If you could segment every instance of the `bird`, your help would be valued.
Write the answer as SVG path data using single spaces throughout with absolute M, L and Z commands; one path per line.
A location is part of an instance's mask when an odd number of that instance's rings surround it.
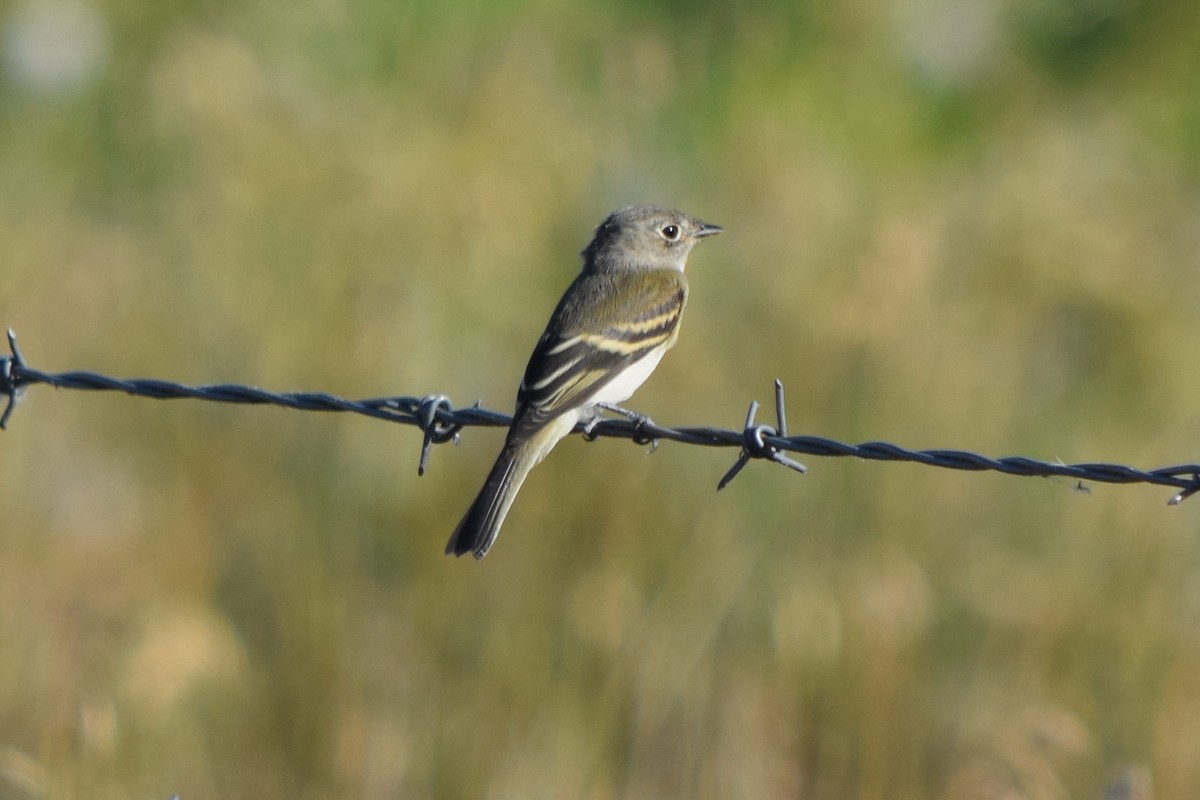
M 505 442 L 484 484 L 449 539 L 445 554 L 459 556 L 469 553 L 480 560 L 489 553 L 517 493 L 529 473 L 580 422 L 594 424 L 605 409 L 633 415 L 618 407 L 649 377 L 667 350 L 675 344 L 689 291 L 684 271 L 688 255 L 699 241 L 724 229 L 676 210 L 652 206 L 631 206 L 610 213 L 596 228 L 590 242 L 581 253 L 583 267 L 559 301 L 531 355 L 517 394 L 515 411 Z

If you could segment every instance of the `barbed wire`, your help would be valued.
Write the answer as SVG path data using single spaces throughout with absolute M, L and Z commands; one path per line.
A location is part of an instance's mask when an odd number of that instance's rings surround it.
M 871 460 L 910 462 L 928 466 L 967 471 L 993 471 L 1011 475 L 1035 477 L 1064 477 L 1078 480 L 1077 487 L 1084 490 L 1083 481 L 1117 484 L 1154 484 L 1180 489 L 1167 503 L 1174 506 L 1200 490 L 1200 464 L 1188 464 L 1147 470 L 1111 463 L 1064 464 L 1019 456 L 992 458 L 965 450 L 911 450 L 891 443 L 875 441 L 853 444 L 816 436 L 788 436 L 783 384 L 775 381 L 776 427 L 755 422 L 760 403 L 752 401 L 741 430 L 706 427 L 665 427 L 643 416 L 619 409 L 626 419 L 601 419 L 575 428 L 589 440 L 605 437 L 628 439 L 655 447 L 663 440 L 692 445 L 741 448 L 736 461 L 718 483 L 718 490 L 725 488 L 752 459 L 767 460 L 801 473 L 807 469 L 784 453 L 798 453 L 826 457 L 854 457 Z M 19 396 L 31 385 L 44 384 L 62 389 L 123 392 L 130 395 L 160 399 L 194 399 L 230 403 L 277 406 L 301 410 L 354 413 L 420 428 L 424 436 L 417 474 L 424 475 L 432 445 L 457 441 L 463 427 L 508 427 L 512 416 L 481 408 L 479 403 L 456 409 L 446 395 L 375 398 L 355 401 L 319 392 L 276 393 L 253 387 L 234 384 L 191 386 L 157 379 L 118 379 L 90 372 L 48 373 L 28 367 L 11 328 L 8 332 L 10 355 L 0 357 L 0 397 L 7 396 L 7 405 L 0 419 L 0 429 L 6 428 Z

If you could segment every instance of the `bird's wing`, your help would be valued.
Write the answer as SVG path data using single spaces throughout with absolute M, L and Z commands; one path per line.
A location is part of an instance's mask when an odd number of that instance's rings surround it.
M 592 397 L 625 368 L 654 351 L 673 344 L 687 297 L 687 286 L 683 274 L 672 269 L 614 273 L 586 273 L 580 276 L 561 300 L 530 359 L 517 399 L 517 422 L 513 432 L 530 432 L 566 411 L 586 405 Z

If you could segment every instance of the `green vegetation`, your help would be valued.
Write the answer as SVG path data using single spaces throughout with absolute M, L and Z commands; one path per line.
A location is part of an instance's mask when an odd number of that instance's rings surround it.
M 447 392 L 456 402 L 508 407 L 528 354 L 594 225 L 612 208 L 645 201 L 680 206 L 728 231 L 691 258 L 692 299 L 678 345 L 630 404 L 665 424 L 739 424 L 749 399 L 769 400 L 775 376 L 786 382 L 792 432 L 1148 467 L 1200 461 L 1200 4 L 1185 2 L 1096 3 L 1088 0 L 684 3 L 102 2 L 31 1 L 0 6 L 0 324 L 15 328 L 33 367 L 370 396 Z M 442 558 L 442 546 L 496 454 L 500 431 L 470 430 L 416 478 L 420 437 L 413 429 L 339 416 L 51 391 L 33 388 L 0 441 L 0 798 L 184 798 L 1094 798 L 1123 780 L 1168 798 L 1200 795 L 1200 499 L 1168 509 L 1169 489 L 1098 486 L 815 458 L 806 477 L 756 463 L 719 496 L 712 490 L 735 454 L 665 444 L 652 457 L 629 443 L 565 441 L 527 482 L 493 553 L 483 563 Z

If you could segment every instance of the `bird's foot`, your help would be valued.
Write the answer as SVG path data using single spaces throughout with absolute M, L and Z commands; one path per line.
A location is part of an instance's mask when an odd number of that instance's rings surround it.
M 652 419 L 647 416 L 612 403 L 601 402 L 596 404 L 597 408 L 603 409 L 624 417 L 634 423 L 634 433 L 633 440 L 638 443 L 650 445 L 650 452 L 654 452 L 659 444 L 659 440 L 645 432 L 647 428 L 654 428 L 655 424 Z M 603 418 L 598 415 L 588 423 L 585 433 L 590 433 L 592 429 Z

